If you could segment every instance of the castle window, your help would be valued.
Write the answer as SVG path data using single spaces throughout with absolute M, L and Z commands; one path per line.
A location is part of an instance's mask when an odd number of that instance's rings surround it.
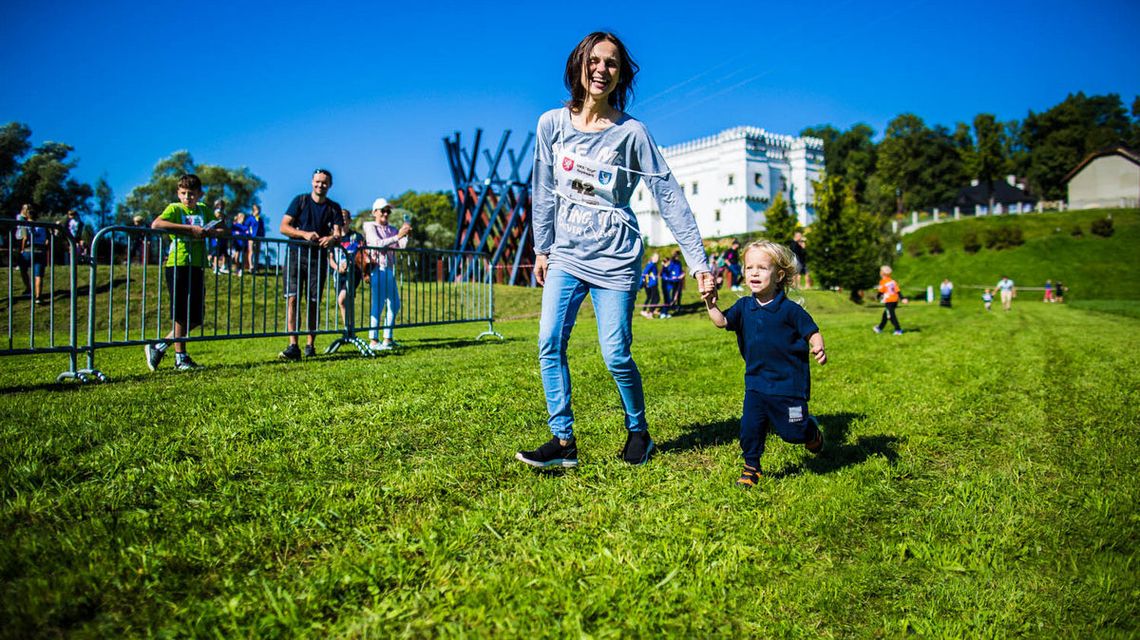
M 728 186 L 732 186 L 734 183 L 734 175 L 730 173 L 727 177 L 727 182 Z
M 698 182 L 694 181 L 692 184 L 692 192 L 693 196 L 698 194 Z
M 721 210 L 717 209 L 715 211 L 715 221 L 720 222 L 721 220 Z
M 754 183 L 756 187 L 763 187 L 763 181 L 761 173 L 758 172 L 754 174 Z

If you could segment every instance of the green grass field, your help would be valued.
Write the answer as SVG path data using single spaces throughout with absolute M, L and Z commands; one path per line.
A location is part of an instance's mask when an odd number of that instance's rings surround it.
M 100 350 L 99 365 L 113 377 L 109 385 L 51 385 L 66 359 L 56 355 L 0 359 L 0 636 L 14 638 L 67 636 L 356 637 L 426 636 L 655 637 L 1134 637 L 1140 633 L 1138 429 L 1140 422 L 1140 318 L 1019 299 L 1010 313 L 983 313 L 979 301 L 963 299 L 951 310 L 915 303 L 899 309 L 906 336 L 873 335 L 879 309 L 853 307 L 842 294 L 807 292 L 805 303 L 823 329 L 831 363 L 814 369 L 812 412 L 820 416 L 830 452 L 816 460 L 799 448 L 770 438 L 762 486 L 745 493 L 731 486 L 740 469 L 736 433 L 744 369 L 731 338 L 697 313 L 657 322 L 635 317 L 635 355 L 645 378 L 649 421 L 660 452 L 647 466 L 632 469 L 616 458 L 624 440 L 618 396 L 599 356 L 592 319 L 585 312 L 570 345 L 582 466 L 564 473 L 538 473 L 514 461 L 513 454 L 548 438 L 536 356 L 537 292 L 499 289 L 497 301 L 505 341 L 474 342 L 479 324 L 403 331 L 406 351 L 370 360 L 346 353 L 295 364 L 275 361 L 282 339 L 192 345 L 199 373 L 147 372 L 139 347 Z

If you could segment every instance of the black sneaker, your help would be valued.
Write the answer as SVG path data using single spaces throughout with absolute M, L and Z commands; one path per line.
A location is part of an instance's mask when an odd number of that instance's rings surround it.
M 301 351 L 296 344 L 289 344 L 283 351 L 279 353 L 279 358 L 291 361 L 297 361 L 301 359 Z
M 572 439 L 564 447 L 556 436 L 533 451 L 519 451 L 516 455 L 516 459 L 531 466 L 542 468 L 554 466 L 575 467 L 578 463 L 577 455 L 576 440 Z
M 150 371 L 156 371 L 165 353 L 165 349 L 159 349 L 154 345 L 146 344 L 148 345 L 144 345 L 144 352 L 146 356 L 147 364 Z
M 636 432 L 629 432 L 621 455 L 623 460 L 628 463 L 634 465 L 640 465 L 644 464 L 648 461 L 655 446 L 655 444 L 647 431 L 640 431 Z
M 316 356 L 316 351 L 314 345 L 306 345 L 304 348 L 304 358 L 311 358 Z
M 815 455 L 819 455 L 823 453 L 825 444 L 823 433 L 819 426 L 818 420 L 815 416 L 809 415 L 809 420 L 815 427 L 817 431 L 817 436 L 812 440 L 805 443 L 805 448 L 811 453 Z
M 193 361 L 188 354 L 180 354 L 180 357 L 176 355 L 176 360 L 175 369 L 181 371 L 190 371 L 200 369 L 203 367 L 202 366 Z

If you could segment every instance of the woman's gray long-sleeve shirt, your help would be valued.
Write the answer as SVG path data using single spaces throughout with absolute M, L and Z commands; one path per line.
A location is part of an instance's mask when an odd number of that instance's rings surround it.
M 677 240 L 691 273 L 710 270 L 695 219 L 684 195 L 643 123 L 625 114 L 612 126 L 599 132 L 583 132 L 573 127 L 567 107 L 545 112 L 538 121 L 532 196 L 533 233 L 536 253 L 548 255 L 548 265 L 600 287 L 618 290 L 637 290 L 643 252 L 642 236 L 629 202 L 638 183 L 643 179 L 657 202 L 665 222 Z

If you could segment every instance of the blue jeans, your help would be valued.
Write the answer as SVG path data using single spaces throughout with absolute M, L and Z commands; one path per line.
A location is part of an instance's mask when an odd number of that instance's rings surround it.
M 571 385 L 566 349 L 578 312 L 586 294 L 590 294 L 597 321 L 599 341 L 603 358 L 617 386 L 625 414 L 625 427 L 632 432 L 647 430 L 644 396 L 641 377 L 630 351 L 632 339 L 632 317 L 637 292 L 606 289 L 592 285 L 562 271 L 549 270 L 544 287 L 539 339 L 539 356 L 541 375 L 549 416 L 548 424 L 553 435 L 561 439 L 573 438 L 573 413 L 571 405 Z
M 393 268 L 374 268 L 371 277 L 371 294 L 370 327 L 374 327 L 369 333 L 370 339 L 374 341 L 379 340 L 380 334 L 379 328 L 383 327 L 383 336 L 385 340 L 392 340 L 394 322 L 396 317 L 399 313 L 401 304 L 393 266 Z

